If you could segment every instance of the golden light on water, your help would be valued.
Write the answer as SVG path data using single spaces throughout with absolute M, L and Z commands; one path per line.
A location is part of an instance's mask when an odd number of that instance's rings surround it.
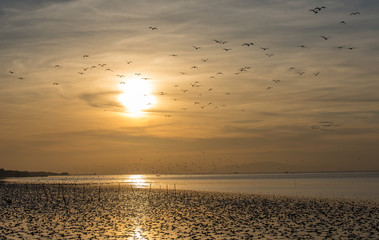
M 151 82 L 144 80 L 135 78 L 131 78 L 123 82 L 121 82 L 119 87 L 122 92 L 117 99 L 124 105 L 127 110 L 128 115 L 135 117 L 139 117 L 144 115 L 145 110 L 149 109 L 156 104 L 156 98 L 152 95 L 153 87 Z
M 124 181 L 124 182 L 129 184 L 136 188 L 143 188 L 149 186 L 149 185 L 146 180 L 144 175 L 129 175 L 131 176 L 127 176 L 127 177 Z

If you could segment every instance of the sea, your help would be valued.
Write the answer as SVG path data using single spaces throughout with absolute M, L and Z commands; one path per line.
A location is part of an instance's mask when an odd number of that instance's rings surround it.
M 146 175 L 142 174 L 114 175 L 78 175 L 39 177 L 17 178 L 9 178 L 2 181 L 19 183 L 48 184 L 122 184 L 128 185 L 132 188 L 146 188 L 170 190 L 186 190 L 205 191 L 229 193 L 243 193 L 273 195 L 292 196 L 321 197 L 343 199 L 368 200 L 379 201 L 379 172 L 339 172 L 335 173 L 276 173 L 254 174 L 176 174 Z

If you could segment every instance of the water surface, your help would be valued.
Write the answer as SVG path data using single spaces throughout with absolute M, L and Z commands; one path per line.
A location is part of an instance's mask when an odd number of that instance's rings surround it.
M 139 188 L 148 188 L 175 189 L 207 191 L 266 194 L 300 196 L 309 196 L 341 198 L 379 200 L 379 172 L 345 172 L 341 173 L 288 173 L 266 174 L 216 174 L 180 175 L 81 175 L 40 177 L 26 178 L 10 178 L 5 181 L 24 183 L 44 183 L 67 184 L 128 184 L 132 187 Z

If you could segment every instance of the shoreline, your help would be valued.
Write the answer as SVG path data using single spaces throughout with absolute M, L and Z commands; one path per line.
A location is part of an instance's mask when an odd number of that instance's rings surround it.
M 148 189 L 141 189 L 119 184 L 108 185 L 7 184 L 0 185 L 1 201 L 0 219 L 3 224 L 0 233 L 0 238 L 5 239 L 25 238 L 30 239 L 101 238 L 130 239 L 167 239 L 171 238 L 194 239 L 246 239 L 273 238 L 277 239 L 352 238 L 378 239 L 379 207 L 377 203 L 369 201 L 338 200 L 307 197 L 270 196 L 254 194 L 203 192 L 186 190 Z

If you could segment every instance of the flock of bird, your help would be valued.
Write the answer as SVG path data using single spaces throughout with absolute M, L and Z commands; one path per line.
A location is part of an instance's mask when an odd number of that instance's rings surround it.
M 198 99 L 205 94 L 215 92 L 215 87 L 209 85 L 209 82 L 208 85 L 203 92 L 197 92 L 197 94 L 193 101 L 192 107 L 201 107 L 198 109 L 203 109 L 212 106 L 216 109 L 220 107 L 225 107 L 227 104 L 215 104 L 212 102 L 208 102 L 204 103 Z M 98 63 L 96 64 L 91 64 L 80 69 L 77 73 L 83 77 L 87 72 L 100 69 L 114 75 L 115 71 L 105 63 Z M 252 41 L 240 43 L 239 48 L 256 48 L 261 51 L 270 59 L 275 57 L 277 53 L 272 52 L 270 47 L 262 46 L 258 46 Z M 181 87 L 178 92 L 185 94 L 191 91 L 192 88 L 201 88 L 208 84 L 204 84 L 199 80 L 188 83 L 188 85 L 182 83 L 173 85 L 176 88 Z M 221 50 L 225 52 L 230 52 L 234 50 L 236 46 L 231 47 L 229 41 L 217 39 L 213 39 L 212 42 L 217 45 L 221 45 Z M 179 72 L 180 75 L 192 75 L 197 74 L 193 71 L 197 71 L 201 68 L 197 65 L 193 65 L 186 70 Z M 268 91 L 273 89 L 283 83 L 283 79 L 274 79 L 264 88 Z M 253 69 L 252 66 L 241 66 L 238 70 L 233 73 L 236 77 Z M 295 75 L 302 76 L 306 74 L 306 72 L 293 66 L 288 67 L 288 72 L 291 72 Z M 319 14 L 321 12 L 327 11 L 327 7 L 323 6 L 308 9 L 315 14 Z M 127 77 L 124 74 L 120 73 L 114 76 L 120 80 L 119 84 L 126 84 Z M 218 71 L 208 78 L 210 79 L 216 79 L 224 75 L 224 71 Z M 141 73 L 137 72 L 133 74 L 143 80 L 150 80 L 150 77 L 145 76 Z M 334 48 L 351 50 L 356 49 L 356 47 L 342 45 Z M 212 61 L 211 58 L 204 57 L 199 59 L 203 65 Z M 205 48 L 202 46 L 192 45 L 194 51 L 200 52 Z M 174 96 L 176 93 L 160 91 L 156 93 L 161 96 L 169 94 Z M 89 63 L 85 59 L 91 59 L 90 54 L 85 54 L 81 56 L 85 63 Z M 149 26 L 148 29 L 152 31 L 159 32 L 159 28 L 156 26 Z M 304 44 L 296 46 L 301 49 L 307 49 L 312 47 Z M 174 110 L 163 115 L 165 117 L 172 117 Z M 326 41 L 332 37 L 330 36 L 320 35 L 321 38 Z M 167 56 L 175 58 L 180 57 L 179 54 L 173 53 Z M 312 72 L 313 77 L 317 77 L 321 74 L 320 71 Z M 361 13 L 357 11 L 349 13 L 349 16 L 359 15 Z M 65 67 L 57 63 L 53 68 L 62 69 Z M 188 109 L 192 106 L 183 106 L 178 109 L 184 110 L 183 111 Z M 57 81 L 52 83 L 53 86 L 61 86 L 60 82 Z M 25 80 L 24 76 L 17 76 L 18 80 Z M 16 75 L 15 71 L 11 70 L 10 69 L 9 74 Z M 230 96 L 231 92 L 224 92 L 223 95 Z M 128 65 L 135 61 L 128 61 L 124 62 Z M 339 23 L 348 24 L 344 20 Z M 178 97 L 174 97 L 173 100 L 177 101 Z M 240 109 L 241 111 L 245 111 L 245 109 Z M 188 70 L 192 72 L 188 74 Z

